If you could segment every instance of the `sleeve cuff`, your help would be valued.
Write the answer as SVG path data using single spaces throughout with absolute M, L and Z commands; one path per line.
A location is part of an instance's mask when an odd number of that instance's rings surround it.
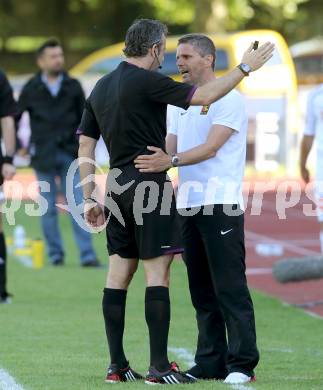
M 216 120 L 212 122 L 212 125 L 219 125 L 227 127 L 237 132 L 240 132 L 241 127 L 236 125 L 236 124 L 224 121 L 218 120 L 220 121 L 216 121 Z
M 172 134 L 177 136 L 177 130 L 176 130 L 172 128 L 168 129 L 167 130 L 167 134 Z
M 316 130 L 312 131 L 308 129 L 305 129 L 303 133 L 303 135 L 308 136 L 315 136 L 315 131 Z
M 17 118 L 18 114 L 17 112 L 10 112 L 8 113 L 0 113 L 0 118 L 11 117 L 15 118 L 16 116 Z

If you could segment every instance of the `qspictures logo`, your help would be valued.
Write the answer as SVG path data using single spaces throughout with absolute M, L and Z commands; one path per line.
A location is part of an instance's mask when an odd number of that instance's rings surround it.
M 122 170 L 116 168 L 109 171 L 108 176 L 94 160 L 87 158 L 73 160 L 66 177 L 66 204 L 55 204 L 60 208 L 72 214 L 75 221 L 84 229 L 90 232 L 95 232 L 104 230 L 113 216 L 123 227 L 126 222 L 119 205 L 120 197 L 124 196 L 126 191 L 131 190 L 133 215 L 136 225 L 142 225 L 145 214 L 158 211 L 160 215 L 170 215 L 174 209 L 174 191 L 171 181 L 166 180 L 163 186 L 150 179 L 151 175 L 146 174 L 147 180 L 135 183 L 134 179 L 125 183 L 122 177 Z M 308 184 L 303 189 L 299 180 L 278 181 L 243 182 L 243 194 L 236 182 L 223 182 L 220 177 L 210 177 L 207 182 L 189 181 L 179 185 L 178 191 L 180 195 L 181 204 L 189 203 L 190 195 L 196 193 L 204 194 L 207 198 L 203 204 L 209 204 L 203 208 L 203 214 L 208 215 L 213 214 L 212 199 L 221 193 L 224 199 L 232 199 L 231 194 L 240 192 L 241 200 L 238 207 L 232 208 L 229 201 L 224 210 L 225 214 L 234 216 L 243 213 L 244 205 L 248 205 L 248 212 L 252 216 L 262 217 L 266 207 L 265 192 L 275 193 L 275 204 L 270 206 L 275 208 L 275 212 L 280 220 L 287 219 L 287 210 L 300 205 L 296 212 L 309 217 L 318 216 L 323 219 L 323 181 L 316 181 L 315 186 Z M 17 211 L 23 208 L 26 215 L 33 217 L 40 217 L 48 211 L 48 203 L 43 194 L 54 190 L 47 181 L 34 181 L 28 184 L 27 189 L 20 181 L 10 181 L 10 187 L 1 206 L 1 212 L 9 225 L 15 225 Z M 92 198 L 97 199 L 105 213 L 106 218 L 102 226 L 95 228 L 86 223 L 84 216 L 85 204 L 82 199 L 82 188 L 90 183 L 93 188 Z M 90 174 L 81 181 L 78 166 L 83 163 L 90 164 L 96 174 Z M 202 207 L 185 207 L 178 209 L 178 213 L 184 216 L 189 216 L 197 214 Z M 96 177 L 107 177 L 106 185 L 98 191 Z M 104 192 L 102 197 L 97 197 L 100 191 Z M 97 204 L 94 203 L 88 207 L 93 207 Z M 37 193 L 40 188 L 38 196 L 32 195 Z M 25 199 L 26 195 L 29 200 Z

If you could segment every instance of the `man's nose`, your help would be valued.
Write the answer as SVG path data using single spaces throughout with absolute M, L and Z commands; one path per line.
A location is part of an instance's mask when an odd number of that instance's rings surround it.
M 176 61 L 176 65 L 178 66 L 182 66 L 183 64 L 183 63 L 182 59 L 178 58 Z

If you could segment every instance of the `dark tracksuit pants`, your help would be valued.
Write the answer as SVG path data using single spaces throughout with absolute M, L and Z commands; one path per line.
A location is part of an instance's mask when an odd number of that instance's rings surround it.
M 236 205 L 224 206 L 233 209 L 235 216 L 227 216 L 223 209 L 223 205 L 214 205 L 213 215 L 203 215 L 204 207 L 195 215 L 182 217 L 182 233 L 185 252 L 184 257 L 187 268 L 191 298 L 196 314 L 198 329 L 198 337 L 195 361 L 206 377 L 213 377 L 224 378 L 228 373 L 236 371 L 251 375 L 259 360 L 259 355 L 256 344 L 256 337 L 254 313 L 252 301 L 248 290 L 245 272 L 244 217 Z M 209 211 L 211 206 L 205 206 Z

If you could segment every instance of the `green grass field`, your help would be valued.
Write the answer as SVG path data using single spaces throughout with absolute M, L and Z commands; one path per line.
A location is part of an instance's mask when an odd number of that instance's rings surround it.
M 78 263 L 77 249 L 74 244 L 69 221 L 67 215 L 61 217 L 61 225 L 67 250 L 66 267 L 54 268 L 48 265 L 39 271 L 27 268 L 11 257 L 9 263 L 9 289 L 14 295 L 13 305 L 0 305 L 0 368 L 4 368 L 26 389 L 38 390 L 103 389 L 112 386 L 103 382 L 107 362 L 107 350 L 101 310 L 102 289 L 104 285 L 106 269 L 82 269 Z M 197 383 L 194 387 L 200 389 L 271 389 L 276 390 L 323 389 L 323 322 L 319 319 L 313 318 L 297 309 L 284 306 L 278 301 L 253 291 L 256 313 L 258 336 L 258 343 L 261 354 L 261 360 L 257 370 L 257 382 L 253 385 L 232 387 L 212 381 Z M 174 262 L 172 269 L 171 287 L 172 303 L 172 322 L 169 341 L 169 346 L 175 348 L 184 348 L 193 353 L 196 339 L 196 328 L 194 314 L 190 302 L 184 266 L 181 262 Z M 132 366 L 141 373 L 146 373 L 148 362 L 147 328 L 144 319 L 144 281 L 142 269 L 140 268 L 129 291 L 127 307 L 127 323 L 125 339 L 125 349 Z M 20 211 L 16 216 L 16 223 L 25 225 L 29 237 L 40 237 L 40 227 L 38 218 L 28 218 Z M 95 245 L 100 259 L 107 264 L 104 234 L 95 236 Z M 141 389 L 148 387 L 142 383 L 120 384 L 123 389 Z M 178 361 L 182 368 L 186 368 L 185 361 L 170 353 L 170 358 Z M 6 227 L 7 234 L 11 235 L 11 227 Z

